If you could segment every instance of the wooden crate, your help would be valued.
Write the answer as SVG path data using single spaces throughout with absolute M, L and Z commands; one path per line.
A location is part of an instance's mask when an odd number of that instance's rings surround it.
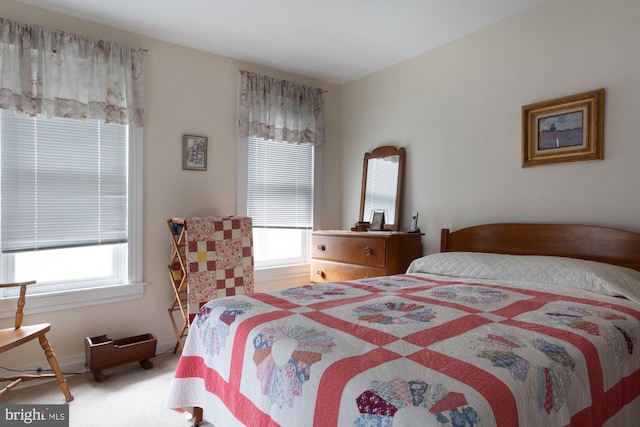
M 150 369 L 154 366 L 150 359 L 155 357 L 157 342 L 156 337 L 150 333 L 113 340 L 104 335 L 85 338 L 85 351 L 87 368 L 91 371 L 96 381 L 101 382 L 105 380 L 102 370 L 103 369 L 137 361 L 145 369 Z

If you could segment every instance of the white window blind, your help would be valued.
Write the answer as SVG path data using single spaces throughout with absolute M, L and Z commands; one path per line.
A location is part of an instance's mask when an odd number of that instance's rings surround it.
M 1 230 L 2 252 L 6 253 L 42 249 L 117 243 L 127 242 L 127 172 L 128 168 L 127 125 L 106 124 L 96 120 L 83 121 L 71 119 L 32 117 L 1 109 L 0 113 L 1 163 Z
M 256 138 L 249 138 L 248 153 L 247 214 L 252 217 L 253 227 L 284 228 L 296 228 L 311 229 L 313 217 L 313 159 L 314 147 L 310 144 L 294 144 L 283 142 L 272 141 Z

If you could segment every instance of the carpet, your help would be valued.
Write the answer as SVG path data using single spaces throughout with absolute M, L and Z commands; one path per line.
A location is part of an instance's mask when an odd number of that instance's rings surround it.
M 105 381 L 100 383 L 95 381 L 91 373 L 87 372 L 66 376 L 74 400 L 69 403 L 69 426 L 115 427 L 142 426 L 162 427 L 167 426 L 190 427 L 192 423 L 186 414 L 169 409 L 166 405 L 166 401 L 179 356 L 169 352 L 157 356 L 152 359 L 154 367 L 145 371 L 137 362 L 103 370 Z M 27 386 L 5 393 L 0 399 L 1 404 L 65 404 L 63 395 L 56 382 L 47 381 L 36 385 Z M 205 422 L 200 426 L 213 426 Z

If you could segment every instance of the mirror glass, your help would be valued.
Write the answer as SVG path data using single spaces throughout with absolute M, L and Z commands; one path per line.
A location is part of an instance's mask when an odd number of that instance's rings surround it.
M 360 213 L 359 221 L 372 222 L 374 212 L 384 212 L 384 229 L 388 230 L 397 231 L 399 227 L 400 209 L 404 169 L 405 149 L 392 146 L 383 146 L 375 149 L 370 153 L 365 153 L 363 167 L 363 174 Z

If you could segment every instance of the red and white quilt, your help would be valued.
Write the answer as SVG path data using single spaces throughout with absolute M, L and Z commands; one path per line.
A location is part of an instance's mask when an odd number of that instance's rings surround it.
M 352 426 L 356 427 L 441 426 L 585 426 L 605 424 L 627 425 L 640 406 L 640 305 L 626 299 L 563 286 L 445 276 L 416 272 L 410 274 L 300 287 L 273 292 L 214 299 L 202 307 L 191 326 L 167 401 L 170 408 L 203 407 L 205 419 L 217 426 Z

